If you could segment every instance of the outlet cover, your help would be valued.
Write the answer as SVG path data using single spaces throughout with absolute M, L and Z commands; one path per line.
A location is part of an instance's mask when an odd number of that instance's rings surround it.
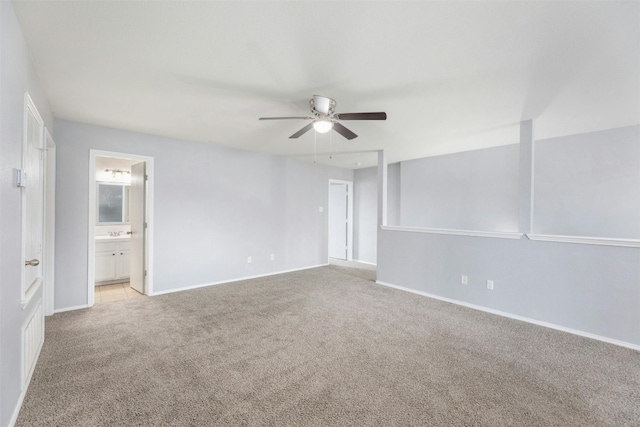
M 272 262 L 273 261 L 275 260 L 275 254 L 271 254 L 270 258 Z
M 461 284 L 467 285 L 468 283 L 468 276 L 466 275 L 462 275 L 461 278 Z
M 494 284 L 493 280 L 487 280 L 487 289 L 492 290 L 494 289 Z
M 252 257 L 250 256 L 248 256 L 247 261 L 248 263 L 252 263 Z

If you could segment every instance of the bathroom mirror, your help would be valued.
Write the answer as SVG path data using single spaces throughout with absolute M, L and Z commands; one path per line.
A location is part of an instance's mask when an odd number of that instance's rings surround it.
M 129 184 L 100 182 L 97 185 L 97 198 L 98 206 L 97 225 L 129 224 L 129 192 L 130 188 Z

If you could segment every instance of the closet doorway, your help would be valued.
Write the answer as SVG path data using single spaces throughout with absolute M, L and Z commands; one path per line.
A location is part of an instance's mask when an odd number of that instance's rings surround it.
M 349 181 L 334 180 L 332 178 L 329 182 L 328 207 L 328 257 L 343 260 L 352 260 L 353 210 L 353 183 Z

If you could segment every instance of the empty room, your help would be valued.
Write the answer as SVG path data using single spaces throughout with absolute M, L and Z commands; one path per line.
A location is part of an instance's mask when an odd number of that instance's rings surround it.
M 0 426 L 636 426 L 640 425 L 640 1 L 15 1 L 0 1 Z

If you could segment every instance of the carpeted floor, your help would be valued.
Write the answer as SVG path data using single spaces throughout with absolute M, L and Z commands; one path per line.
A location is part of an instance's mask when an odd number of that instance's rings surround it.
M 46 340 L 16 425 L 21 426 L 133 426 L 137 425 L 300 426 L 640 426 L 640 353 L 635 351 L 379 286 L 372 282 L 375 272 L 330 266 L 309 270 L 166 295 L 104 303 L 89 309 L 57 314 L 46 319 Z

